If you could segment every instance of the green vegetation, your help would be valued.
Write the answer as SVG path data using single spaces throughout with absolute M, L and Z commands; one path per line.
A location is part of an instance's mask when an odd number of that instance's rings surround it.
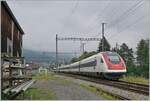
M 29 89 L 25 92 L 24 93 L 23 99 L 26 100 L 52 100 L 56 99 L 54 95 L 50 90 L 42 88 L 43 89 L 39 88 L 31 88 Z
M 126 81 L 136 83 L 143 84 L 147 84 L 148 86 L 149 82 L 149 79 L 146 79 L 142 77 L 136 76 L 126 76 L 128 77 L 124 77 L 119 80 Z
M 54 94 L 49 89 L 41 88 L 32 88 L 28 89 L 26 92 L 25 91 L 23 96 L 24 97 L 20 96 L 16 99 L 23 99 L 27 100 L 25 99 L 30 100 L 53 100 L 55 99 L 56 101 L 56 98 Z M 64 79 L 66 78 L 60 77 L 58 76 L 53 73 L 48 73 L 46 76 L 43 72 L 43 74 L 38 74 L 34 76 L 33 77 L 34 80 L 47 80 L 45 81 L 50 80 L 57 80 L 60 84 L 65 85 L 72 83 L 71 81 Z
M 50 73 L 46 74 L 38 74 L 32 77 L 33 80 L 55 80 L 59 78 L 55 76 L 54 73 L 48 74 Z
M 148 40 L 141 39 L 137 46 L 137 49 L 136 53 L 137 57 L 135 57 L 133 56 L 133 52 L 132 48 L 129 48 L 124 42 L 120 47 L 120 49 L 116 49 L 115 51 L 119 53 L 123 58 L 125 61 L 127 68 L 127 75 L 130 76 L 140 76 L 145 78 L 149 78 L 149 40 L 147 39 Z
M 92 87 L 88 85 L 82 84 L 80 84 L 81 87 L 86 89 L 90 91 L 95 93 L 101 97 L 102 97 L 108 100 L 115 100 L 117 99 L 113 96 L 107 93 L 102 90 L 98 91 L 95 87 Z
M 47 75 L 43 74 L 38 74 L 32 77 L 33 80 L 56 80 L 62 84 L 64 84 L 64 85 L 72 83 L 71 81 L 64 79 L 66 78 L 61 77 L 61 78 L 56 75 L 53 73 L 48 73 Z
M 127 71 L 126 76 L 130 78 L 131 78 L 132 75 L 134 77 L 132 78 L 136 78 L 135 80 L 139 81 L 140 82 L 144 82 L 144 83 L 146 82 L 142 80 L 145 79 L 147 82 L 147 80 L 149 77 L 149 39 L 141 39 L 137 45 L 137 49 L 135 53 L 131 47 L 130 49 L 126 43 L 122 43 L 119 48 L 118 45 L 116 47 L 112 48 L 111 52 L 112 51 L 114 51 L 118 53 L 124 60 L 127 67 Z M 85 52 L 78 58 L 72 58 L 71 62 L 74 62 L 79 61 L 83 59 L 91 56 L 99 52 L 94 51 L 92 52 Z M 109 44 L 107 40 L 106 41 L 104 45 L 105 47 L 105 51 L 108 51 L 110 47 L 109 48 Z M 102 40 L 99 45 L 99 51 L 102 51 Z M 129 79 L 125 79 L 123 80 L 127 80 Z M 131 81 L 130 79 L 129 81 Z M 139 79 L 140 78 L 142 79 Z
M 103 51 L 102 46 L 104 46 L 104 50 L 106 51 L 110 51 L 110 45 L 106 38 L 104 36 L 100 41 L 98 48 L 98 51 L 87 52 L 85 51 L 82 55 L 77 58 L 76 57 L 72 58 L 71 63 L 76 62 L 91 56 L 97 54 L 99 52 Z M 105 42 L 104 43 L 104 44 L 101 43 Z
M 110 47 L 111 47 L 108 41 L 105 37 L 105 35 L 100 41 L 98 48 L 98 52 L 105 51 L 110 51 Z M 102 46 L 103 46 L 103 47 L 102 48 Z
M 142 39 L 138 44 L 137 49 L 137 61 L 139 64 L 138 69 L 139 67 L 141 71 L 140 72 L 142 71 L 141 76 L 143 76 L 147 78 L 149 78 L 149 40 L 148 39 L 146 40 Z
M 149 41 L 150 40 L 146 39 L 147 40 L 141 39 L 139 43 L 137 45 L 136 57 L 132 54 L 134 54 L 133 49 L 128 47 L 126 43 L 122 43 L 122 44 L 119 49 L 118 47 L 112 48 L 111 52 L 112 51 L 114 51 L 118 53 L 124 60 L 126 64 L 127 68 L 127 74 L 125 75 L 130 76 L 140 76 L 145 78 L 149 78 Z M 71 63 L 78 61 L 79 61 L 86 58 L 91 56 L 97 53 L 98 52 L 93 51 L 91 52 L 85 52 L 78 58 L 72 58 Z M 109 48 L 109 44 L 106 39 L 106 49 L 104 50 L 108 51 L 110 47 Z M 99 47 L 99 52 L 102 48 L 103 47 Z M 102 44 L 102 42 L 99 43 Z

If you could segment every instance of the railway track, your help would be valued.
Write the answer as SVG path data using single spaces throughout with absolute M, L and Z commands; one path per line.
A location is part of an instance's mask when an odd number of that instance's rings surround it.
M 91 77 L 87 76 L 89 77 L 78 75 L 72 74 L 70 74 L 66 73 L 68 74 L 60 73 L 67 76 L 70 76 L 75 78 L 84 80 L 89 81 L 96 83 L 102 84 L 115 87 L 117 88 L 126 90 L 134 92 L 141 94 L 147 95 L 148 97 L 149 93 L 149 85 L 140 84 L 127 82 L 123 81 L 119 81 L 107 80 Z
M 89 86 L 94 88 L 98 91 L 102 91 L 110 95 L 115 97 L 116 98 L 117 98 L 121 100 L 132 100 L 126 97 L 120 96 L 122 95 L 115 94 L 111 92 L 106 91 L 98 88 L 92 85 L 89 85 Z

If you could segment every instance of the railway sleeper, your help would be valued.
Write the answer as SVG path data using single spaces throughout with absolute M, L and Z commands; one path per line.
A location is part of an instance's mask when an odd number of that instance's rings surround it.
M 97 83 L 104 84 L 106 85 L 115 87 L 126 90 L 138 93 L 140 94 L 149 95 L 149 90 L 148 89 L 144 89 L 141 87 L 134 86 L 134 85 L 130 86 L 126 83 L 127 84 L 120 83 L 120 81 L 117 81 L 113 82 L 115 81 L 110 81 L 102 79 L 102 80 L 95 78 L 92 76 L 90 74 L 90 76 L 86 74 L 82 75 L 81 76 L 81 72 L 80 75 L 75 74 L 77 73 L 71 73 L 71 72 L 67 75 L 70 76 L 75 77 L 76 78 L 85 80 Z M 94 78 L 95 79 L 89 79 L 88 77 Z M 66 76 L 66 73 L 65 74 Z

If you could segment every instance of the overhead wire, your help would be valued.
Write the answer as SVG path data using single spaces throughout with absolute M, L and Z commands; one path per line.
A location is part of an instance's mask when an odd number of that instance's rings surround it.
M 129 26 L 124 27 L 124 30 L 119 31 L 118 33 L 124 32 L 125 30 L 126 29 L 132 27 L 130 26 L 134 27 L 132 26 L 141 21 L 142 21 L 143 18 L 148 17 L 149 14 L 146 15 L 142 15 L 144 16 L 140 17 L 133 22 L 134 23 L 127 25 Z
M 135 11 L 141 6 L 141 2 L 144 0 L 139 1 L 139 2 L 135 4 L 123 13 L 122 12 L 121 16 L 117 17 L 114 21 L 113 20 L 107 28 L 111 28 L 113 26 L 114 28 L 114 26 L 122 21 L 122 19 L 126 19 L 129 15 L 134 13 L 134 11 Z M 77 1 L 74 7 L 71 12 L 71 13 L 70 17 L 71 16 L 75 13 L 75 9 L 76 10 L 78 5 L 78 1 Z M 106 9 L 106 8 L 109 9 L 107 7 L 109 6 L 109 2 L 104 8 L 102 11 Z M 101 34 L 99 32 L 96 36 L 95 34 L 95 37 Z M 98 20 L 99 18 L 98 17 L 94 20 Z M 99 16 L 103 13 L 101 13 L 97 16 Z M 89 24 L 88 28 L 89 28 L 91 24 Z M 84 44 L 86 44 L 90 41 L 88 41 Z M 128 25 L 130 26 L 133 24 Z M 134 21 L 137 22 L 137 21 L 138 20 Z M 126 28 L 129 26 L 125 27 Z M 95 31 L 95 26 L 94 29 Z M 142 17 L 141 16 L 141 18 L 142 18 Z M 97 24 L 96 23 L 96 25 L 97 25 Z
M 76 0 L 76 1 L 75 5 L 71 11 L 70 17 L 71 16 L 75 13 L 75 12 L 79 4 L 79 0 Z
M 121 22 L 123 20 L 121 19 L 126 19 L 126 18 L 140 7 L 142 2 L 144 1 L 142 0 L 139 1 L 139 2 L 135 4 L 127 10 L 122 14 L 120 14 L 122 15 L 116 18 L 116 19 L 109 24 L 108 28 L 113 26 Z
M 74 4 L 71 10 L 70 13 L 66 18 L 68 22 L 68 19 L 72 17 L 78 7 L 79 4 L 79 0 L 75 0 L 73 1 L 74 3 L 76 1 L 75 6 Z M 64 24 L 64 26 L 65 26 L 65 25 Z M 77 51 L 77 53 L 78 53 L 78 52 Z
M 105 10 L 109 5 L 108 3 L 102 11 L 106 11 Z M 98 34 L 94 35 L 94 37 L 98 37 L 100 35 L 100 31 Z M 88 41 L 84 44 L 89 44 L 89 41 Z M 91 29 L 94 30 L 96 29 L 96 27 L 93 28 L 95 29 Z M 103 14 L 101 12 L 101 14 L 99 16 Z M 100 18 L 95 19 L 98 20 Z M 95 26 L 96 26 L 98 25 L 95 24 Z
M 119 31 L 118 33 L 121 33 L 125 31 L 125 29 L 129 29 L 133 27 L 135 24 L 140 22 L 140 20 L 141 22 L 143 18 L 148 17 L 147 15 L 149 14 L 145 15 L 142 15 L 144 16 L 140 17 L 137 19 L 131 24 L 125 27 L 124 30 Z M 117 37 L 116 36 L 114 37 L 110 37 L 112 38 L 122 37 L 120 35 L 122 34 L 118 34 Z
M 97 16 L 101 16 L 105 10 L 107 7 L 107 10 L 109 6 L 110 8 L 109 4 L 110 6 L 110 1 L 103 9 L 101 12 L 101 14 L 100 12 Z M 90 23 L 87 28 L 88 30 L 91 25 L 91 23 Z M 100 18 L 98 17 L 95 19 L 94 20 L 94 21 L 97 20 Z M 96 25 L 95 23 L 94 27 Z M 97 22 L 98 21 L 96 21 L 96 22 Z
M 135 4 L 127 10 L 122 14 L 120 15 L 122 16 L 117 17 L 117 19 L 111 22 L 111 24 L 108 24 L 110 25 L 106 27 L 109 29 L 115 26 L 119 23 L 125 20 L 121 20 L 123 19 L 127 19 L 129 15 L 134 13 L 142 4 L 139 4 L 144 0 L 142 0 L 140 1 L 139 2 Z M 115 36 L 110 35 L 111 38 Z M 127 16 L 124 16 L 125 15 Z M 123 17 L 123 18 L 122 19 L 122 17 Z M 112 22 L 113 22 L 114 23 L 112 23 Z
M 135 4 L 122 14 L 121 16 L 117 17 L 117 19 L 110 24 L 112 25 L 113 23 L 113 25 L 118 23 L 115 22 L 118 22 L 122 20 L 124 17 L 125 18 L 129 15 L 132 13 L 134 13 L 132 12 L 138 9 L 136 8 L 138 8 L 142 5 L 140 3 L 144 0 L 139 1 L 139 2 Z M 95 37 L 101 34 L 98 33 Z M 124 16 L 125 14 L 126 16 L 126 17 Z M 110 25 L 109 28 L 111 27 Z M 142 17 L 141 16 L 141 18 L 142 18 Z M 138 20 L 139 20 L 139 19 L 138 18 Z M 87 43 L 86 42 L 86 44 L 87 44 Z M 122 17 L 123 17 L 123 18 L 122 18 Z
M 136 22 L 135 20 L 133 23 L 128 24 L 128 26 L 135 25 L 133 24 L 138 22 L 138 20 L 141 20 L 139 19 L 137 20 L 135 18 Z M 111 35 L 111 38 L 116 37 L 116 35 L 114 36 Z M 140 18 L 142 19 L 145 15 L 141 17 Z M 123 32 L 121 31 L 117 32 L 119 33 Z M 138 6 L 139 8 L 142 4 Z M 129 27 L 124 27 L 127 29 Z M 133 13 L 132 11 L 130 14 Z M 113 27 L 115 26 L 114 24 Z M 137 10 L 137 9 L 136 8 L 136 10 Z M 123 24 L 122 23 L 122 25 L 123 25 Z M 110 27 L 109 26 L 109 28 L 110 28 Z
M 110 8 L 110 2 L 108 3 L 107 4 L 103 9 L 101 12 L 102 13 L 100 13 L 96 16 L 101 16 L 106 9 L 108 9 L 109 6 Z M 87 29 L 89 29 L 91 24 L 92 23 L 89 24 Z M 84 43 L 85 45 L 90 42 L 88 41 Z M 93 20 L 98 20 L 100 18 L 98 17 L 95 19 Z M 95 31 L 96 27 L 93 28 L 95 29 L 92 28 L 93 31 L 94 29 Z M 97 26 L 95 23 L 94 26 L 95 26 Z M 97 35 L 96 34 L 96 36 L 97 36 Z

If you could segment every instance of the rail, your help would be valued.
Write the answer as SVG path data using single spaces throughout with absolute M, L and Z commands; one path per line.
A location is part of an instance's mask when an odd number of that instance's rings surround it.
M 70 76 L 78 79 L 81 79 L 97 83 L 106 85 L 116 87 L 120 89 L 122 89 L 138 93 L 140 94 L 149 95 L 149 85 L 140 84 L 136 83 L 132 83 L 123 81 L 116 81 L 110 80 L 100 79 L 88 76 L 88 77 L 82 75 L 70 74 L 66 73 L 68 74 L 64 73 L 60 73 L 66 75 L 66 76 Z
M 120 100 L 132 100 L 128 98 L 120 95 L 119 94 L 115 94 L 111 92 L 109 92 L 105 90 L 103 90 L 92 85 L 89 85 L 89 86 L 94 88 L 98 91 L 101 91 L 106 93 Z

